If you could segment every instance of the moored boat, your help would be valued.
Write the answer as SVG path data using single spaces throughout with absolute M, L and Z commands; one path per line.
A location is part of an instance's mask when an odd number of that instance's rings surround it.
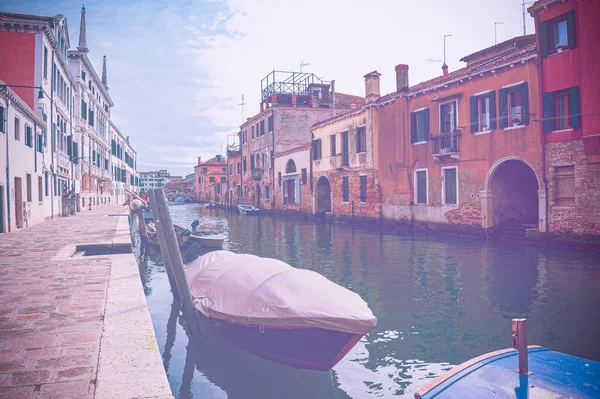
M 499 398 L 503 399 L 540 398 L 600 398 L 600 362 L 590 360 L 558 352 L 536 345 L 526 346 L 526 332 L 519 327 L 513 337 L 515 348 L 503 349 L 485 354 L 458 365 L 421 388 L 415 394 L 415 399 L 448 399 L 453 398 L 478 399 Z M 515 319 L 513 323 L 513 332 L 515 322 L 523 323 L 523 319 Z
M 215 232 L 194 232 L 196 231 L 190 233 L 190 240 L 198 242 L 204 247 L 209 248 L 221 248 L 225 239 L 225 236 L 219 233 Z
M 190 230 L 181 227 L 177 225 L 173 225 L 175 231 L 179 246 L 181 248 L 185 247 L 188 243 L 190 238 Z M 158 235 L 155 227 L 153 222 L 148 222 L 146 226 L 148 237 L 150 244 L 159 249 L 160 245 Z
M 257 208 L 250 204 L 238 204 L 238 209 L 240 213 L 240 214 L 245 215 L 255 214 L 259 212 L 260 210 L 261 209 Z
M 278 260 L 224 251 L 215 251 L 198 258 L 186 266 L 186 275 L 196 310 L 203 317 L 207 317 L 222 336 L 242 348 L 261 357 L 294 367 L 317 370 L 330 370 L 357 343 L 359 339 L 376 325 L 376 319 L 366 303 L 355 293 L 330 281 L 323 276 L 310 270 L 298 269 Z

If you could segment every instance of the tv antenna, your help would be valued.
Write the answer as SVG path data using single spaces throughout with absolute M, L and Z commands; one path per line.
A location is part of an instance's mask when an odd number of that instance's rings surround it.
M 495 46 L 497 43 L 497 25 L 501 25 L 505 23 L 503 22 L 494 22 L 494 26 L 495 42 Z
M 446 64 L 446 38 L 452 36 L 452 34 L 448 34 L 443 36 L 444 44 L 444 58 L 443 62 L 445 66 Z
M 244 94 L 242 94 L 241 97 L 241 102 L 242 103 L 236 104 L 241 106 L 242 116 L 242 122 L 244 122 L 244 106 L 246 103 L 244 101 Z
M 308 66 L 311 64 L 309 63 L 304 63 L 302 59 L 300 65 L 300 72 L 302 72 L 303 68 L 303 67 Z
M 523 24 L 523 34 L 525 37 L 526 33 L 526 5 L 529 5 L 534 3 L 534 1 L 526 2 L 523 0 L 522 5 Z

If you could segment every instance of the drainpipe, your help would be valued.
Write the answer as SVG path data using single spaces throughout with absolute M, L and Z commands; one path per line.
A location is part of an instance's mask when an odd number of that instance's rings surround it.
M 54 191 L 56 187 L 55 181 L 54 160 L 54 145 L 56 132 L 55 131 L 53 121 L 53 102 L 55 78 L 54 79 L 55 74 L 53 72 L 51 80 L 50 101 L 50 119 L 51 141 L 51 160 L 50 164 L 51 168 L 50 175 L 52 179 L 50 192 L 51 196 L 51 219 L 54 219 Z M 54 55 L 56 51 L 52 50 L 51 64 L 54 69 Z
M 538 111 L 542 121 L 540 128 L 541 160 L 543 188 L 545 195 L 545 200 L 544 219 L 543 226 L 546 233 L 548 233 L 548 216 L 549 212 L 548 207 L 549 207 L 548 188 L 548 179 L 546 175 L 546 162 L 545 133 L 543 127 L 543 100 L 538 105 Z M 538 37 L 537 49 L 538 48 L 539 71 L 538 88 L 539 92 L 538 99 L 543 99 L 543 64 L 540 52 L 539 39 Z M 538 24 L 538 16 L 536 16 L 535 21 L 536 27 Z
M 7 104 L 6 119 L 2 121 L 3 124 L 6 120 L 5 130 L 6 134 L 6 177 L 7 199 L 7 231 L 10 232 L 11 230 L 11 222 L 10 197 L 11 199 L 10 190 L 10 168 L 9 145 L 8 118 L 10 106 L 10 100 L 7 95 L 6 102 Z M 5 88 L 6 93 L 9 91 Z

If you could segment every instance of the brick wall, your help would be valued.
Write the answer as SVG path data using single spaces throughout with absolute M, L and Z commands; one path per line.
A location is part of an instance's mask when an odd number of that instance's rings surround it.
M 313 176 L 316 191 L 316 182 L 320 176 L 326 176 L 329 180 L 331 185 L 332 199 L 332 213 L 338 216 L 352 216 L 376 219 L 380 219 L 381 215 L 381 199 L 379 179 L 376 172 L 371 170 L 356 170 L 339 172 L 336 170 L 324 172 L 318 176 Z M 364 204 L 360 202 L 360 175 L 367 175 L 367 200 Z M 342 177 L 349 176 L 349 202 L 343 202 L 343 188 Z
M 312 214 L 313 207 L 312 203 L 313 199 L 312 194 L 310 187 L 309 181 L 305 184 L 300 184 L 300 196 L 301 204 L 288 204 L 290 203 L 282 204 L 281 201 L 281 190 L 283 189 L 283 185 L 276 185 L 275 190 L 275 194 L 274 198 L 275 202 L 275 209 L 285 211 L 293 211 L 305 213 Z
M 569 232 L 584 234 L 600 234 L 600 163 L 589 163 L 585 155 L 582 139 L 574 141 L 549 144 L 546 147 L 546 158 L 548 186 L 548 229 L 550 233 Z M 556 176 L 555 171 L 557 166 L 570 166 L 574 166 L 574 206 L 558 206 L 556 199 Z

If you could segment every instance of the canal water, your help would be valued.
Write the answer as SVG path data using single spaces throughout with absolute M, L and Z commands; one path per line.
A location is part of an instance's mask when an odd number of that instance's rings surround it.
M 322 224 L 267 216 L 241 216 L 234 212 L 188 204 L 169 207 L 174 223 L 187 227 L 197 218 L 202 229 L 221 232 L 227 237 L 223 249 L 280 259 L 296 267 L 317 271 L 331 280 L 360 294 L 378 318 L 377 327 L 361 340 L 331 372 L 299 370 L 258 358 L 231 345 L 203 324 L 201 337 L 190 342 L 181 312 L 173 302 L 166 272 L 159 255 L 152 254 L 146 262 L 140 262 L 141 275 L 158 342 L 173 393 L 177 398 L 365 398 L 412 397 L 417 389 L 452 366 L 487 352 L 511 346 L 511 318 L 523 317 L 529 318 L 529 341 L 559 351 L 600 361 L 600 261 L 597 255 L 550 248 L 529 247 L 505 242 L 488 242 L 419 233 L 396 233 L 390 230 L 360 226 Z

